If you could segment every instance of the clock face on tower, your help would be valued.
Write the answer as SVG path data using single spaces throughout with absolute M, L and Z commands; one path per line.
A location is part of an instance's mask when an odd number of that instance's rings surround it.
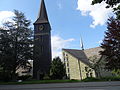
M 42 26 L 41 24 L 39 27 L 39 30 L 43 30 L 44 28 L 43 24 Z

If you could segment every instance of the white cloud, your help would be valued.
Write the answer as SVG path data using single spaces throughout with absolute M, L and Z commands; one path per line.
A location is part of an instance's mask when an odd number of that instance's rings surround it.
M 72 39 L 69 39 L 65 40 L 58 35 L 53 35 L 51 39 L 52 45 L 52 56 L 53 58 L 57 56 L 60 56 L 61 58 L 62 53 L 61 49 L 62 51 L 62 48 L 68 48 L 70 46 L 70 42 L 71 42 L 75 39 L 70 38 Z
M 7 21 L 12 21 L 12 16 L 13 18 L 14 14 L 12 11 L 0 11 L 0 25 L 1 27 L 3 23 Z
M 99 4 L 91 5 L 92 1 L 93 0 L 78 0 L 78 5 L 77 10 L 80 10 L 82 15 L 84 16 L 88 16 L 88 15 L 92 17 L 93 21 L 91 25 L 89 26 L 93 28 L 94 28 L 98 25 L 104 25 L 106 22 L 109 16 L 113 15 L 112 10 L 112 8 L 106 8 L 108 9 L 104 8 L 108 5 L 104 2 L 103 2 Z

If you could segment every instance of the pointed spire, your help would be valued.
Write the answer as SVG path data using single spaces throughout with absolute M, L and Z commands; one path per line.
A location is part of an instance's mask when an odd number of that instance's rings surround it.
M 39 12 L 38 17 L 35 23 L 35 24 L 44 23 L 48 23 L 49 22 L 48 19 L 47 13 L 44 1 L 45 0 L 41 0 L 41 3 Z
M 84 47 L 82 37 L 80 37 L 80 45 L 82 50 L 84 50 Z

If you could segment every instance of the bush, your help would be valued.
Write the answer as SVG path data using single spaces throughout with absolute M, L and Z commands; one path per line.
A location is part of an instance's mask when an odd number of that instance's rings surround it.
M 50 80 L 51 79 L 49 75 L 45 74 L 43 78 L 43 80 Z
M 106 81 L 120 81 L 120 77 L 105 77 L 101 78 L 101 80 Z
M 4 72 L 0 72 L 0 81 L 5 81 L 6 82 L 11 81 L 11 73 L 7 72 L 2 73 Z
M 64 64 L 59 57 L 55 57 L 57 58 L 54 58 L 51 64 L 50 73 L 50 78 L 54 80 L 60 79 L 61 81 L 66 74 L 66 72 Z
M 97 78 L 90 77 L 86 78 L 80 81 L 87 82 L 91 82 L 96 81 L 100 81 L 100 79 L 98 78 Z
M 100 81 L 120 81 L 120 77 L 108 77 L 98 78 L 88 77 L 90 78 L 86 78 L 81 81 L 85 82 L 89 82 Z

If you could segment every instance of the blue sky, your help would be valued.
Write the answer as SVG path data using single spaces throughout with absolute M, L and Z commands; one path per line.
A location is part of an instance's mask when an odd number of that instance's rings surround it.
M 80 49 L 80 36 L 82 36 L 83 41 L 85 49 L 90 48 L 98 47 L 100 44 L 99 42 L 103 39 L 104 35 L 104 31 L 106 30 L 106 21 L 109 15 L 110 17 L 112 11 L 110 8 L 109 10 L 104 8 L 105 7 L 105 3 L 99 4 L 92 6 L 90 5 L 91 1 L 92 0 L 45 0 L 45 2 L 47 10 L 50 23 L 52 27 L 52 39 L 53 55 L 54 53 L 53 57 L 61 54 L 61 48 L 65 48 Z M 0 3 L 0 22 L 7 18 L 11 14 L 7 13 L 2 13 L 1 15 L 1 12 L 7 11 L 11 12 L 15 9 L 21 11 L 25 13 L 26 17 L 32 21 L 33 24 L 36 19 L 39 11 L 40 4 L 40 0 L 1 0 Z M 32 25 L 31 25 L 32 27 L 34 26 Z

